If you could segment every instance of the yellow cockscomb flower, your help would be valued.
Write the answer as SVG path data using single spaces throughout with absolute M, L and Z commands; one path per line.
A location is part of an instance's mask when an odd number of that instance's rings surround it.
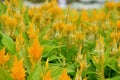
M 8 5 L 10 4 L 8 0 L 4 0 L 5 5 L 9 6 Z
M 45 69 L 48 69 L 49 65 L 49 63 L 48 59 L 46 60 Z
M 48 71 L 43 78 L 43 80 L 54 80 L 51 78 L 51 74 L 50 71 Z
M 54 7 L 49 9 L 49 13 L 50 13 L 54 16 L 58 16 L 62 13 L 62 9 L 61 8 L 57 6 L 58 7 Z
M 68 70 L 64 69 L 61 76 L 60 76 L 59 80 L 71 80 L 67 73 L 67 71 Z
M 19 1 L 17 0 L 10 0 L 11 5 L 15 7 L 18 7 L 19 3 Z
M 116 6 L 119 11 L 120 9 L 120 2 L 116 3 Z
M 99 12 L 97 16 L 98 18 L 98 20 L 105 20 L 107 16 L 106 16 L 105 12 Z
M 41 56 L 43 51 L 43 47 L 41 46 L 40 45 L 38 40 L 37 37 L 35 38 L 34 39 L 32 46 L 28 48 L 28 50 L 31 62 L 33 63 L 38 61 L 39 60 Z
M 67 33 L 71 32 L 74 32 L 76 30 L 76 26 L 74 25 L 68 24 L 68 25 L 64 27 L 65 32 L 69 32 Z
M 87 66 L 87 65 L 86 61 L 82 61 L 80 65 L 80 74 L 82 74 L 82 72 Z
M 35 16 L 36 12 L 35 14 L 36 8 L 30 8 L 29 10 L 28 8 L 28 13 L 30 17 L 31 17 Z
M 104 40 L 102 36 L 99 36 L 101 37 L 97 40 L 96 41 L 96 45 L 95 50 L 99 55 L 104 54 Z
M 72 10 L 70 14 L 70 19 L 73 21 L 71 22 L 76 22 L 79 16 L 76 10 Z
M 120 67 L 120 56 L 117 61 L 118 61 L 118 67 Z
M 89 21 L 90 20 L 88 15 L 87 11 L 83 9 L 81 12 L 81 20 L 84 21 Z
M 62 31 L 63 29 L 64 27 L 65 29 L 66 24 L 62 22 L 57 22 L 59 23 L 54 23 L 53 28 L 54 30 L 58 31 Z
M 98 29 L 98 26 L 91 26 L 88 28 L 90 33 L 91 30 L 91 33 L 96 33 Z
M 0 52 L 0 65 L 2 65 L 6 63 L 7 62 L 8 62 L 10 56 L 9 55 L 5 55 L 5 48 L 3 48 Z
M 22 46 L 23 48 L 24 39 L 22 35 L 22 30 L 20 33 L 16 38 L 16 43 L 15 41 L 16 45 L 16 50 L 19 51 L 20 51 L 20 47 Z
M 30 39 L 32 39 L 37 36 L 37 35 L 39 31 L 38 29 L 36 30 L 35 30 L 33 22 L 31 23 L 30 24 L 29 28 L 27 32 Z
M 18 25 L 18 22 L 16 18 L 12 17 L 9 17 L 11 16 L 4 14 L 6 15 L 2 15 L 1 19 L 2 17 L 2 21 L 5 25 L 6 26 L 10 26 L 10 28 L 15 27 Z
M 92 56 L 96 64 L 99 64 L 100 60 L 97 56 Z
M 84 33 L 80 32 L 76 32 L 75 35 L 75 39 L 82 40 L 83 40 L 85 36 Z
M 116 26 L 119 30 L 120 28 L 120 20 L 118 20 L 116 24 Z
M 54 26 L 53 29 L 54 30 L 64 33 L 68 33 L 73 32 L 76 30 L 76 26 L 71 24 L 66 24 L 63 22 L 59 22 L 53 25 Z
M 116 6 L 115 5 L 114 1 L 110 1 L 112 2 L 106 2 L 106 6 L 108 9 L 112 9 Z
M 119 40 L 120 38 L 119 39 L 120 33 L 120 32 L 114 33 L 116 32 L 112 32 L 110 35 L 111 38 L 114 39 Z
M 23 61 L 21 60 L 19 61 L 15 56 L 13 66 L 11 69 L 11 74 L 14 80 L 25 80 L 25 70 L 23 65 Z

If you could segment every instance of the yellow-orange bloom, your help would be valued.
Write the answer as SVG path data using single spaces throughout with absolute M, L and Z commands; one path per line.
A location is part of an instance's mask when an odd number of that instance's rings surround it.
M 41 56 L 43 51 L 43 47 L 41 47 L 37 38 L 38 37 L 36 37 L 33 42 L 32 46 L 28 48 L 28 52 L 29 52 L 31 62 L 34 62 L 35 60 L 35 62 L 39 60 Z
M 19 51 L 20 51 L 20 47 L 22 46 L 23 47 L 24 46 L 23 41 L 24 43 L 24 39 L 22 35 L 22 30 L 20 33 L 16 38 L 16 50 Z
M 79 16 L 78 15 L 77 11 L 75 10 L 76 9 L 72 10 L 70 14 L 70 19 L 73 21 L 71 22 L 76 22 Z
M 9 17 L 11 16 L 4 14 L 6 15 L 2 15 L 1 17 L 2 21 L 3 22 L 5 26 L 10 26 L 10 28 L 15 28 L 18 24 L 18 20 L 14 17 Z
M 14 61 L 13 66 L 11 69 L 11 74 L 14 80 L 25 80 L 25 70 L 23 65 L 23 61 L 22 60 L 18 61 L 19 60 L 15 57 Z
M 11 5 L 17 7 L 18 7 L 19 3 L 19 1 L 17 0 L 10 0 Z
M 28 33 L 29 38 L 32 39 L 35 37 L 37 36 L 35 35 L 37 35 L 39 31 L 34 29 L 34 25 L 33 22 L 31 23 L 30 24 L 27 34 Z
M 115 4 L 118 10 L 120 9 L 120 2 L 119 2 Z
M 116 26 L 119 30 L 120 28 L 120 20 L 118 20 L 116 24 Z
M 86 67 L 87 66 L 86 61 L 82 61 L 80 65 L 81 66 L 80 71 L 81 74 L 82 72 Z
M 49 65 L 49 63 L 48 59 L 46 60 L 45 69 L 48 69 Z
M 59 80 L 71 80 L 67 73 L 67 71 L 68 70 L 64 69 L 61 76 L 60 76 Z
M 114 33 L 116 32 L 112 32 L 110 35 L 110 36 L 113 40 L 115 37 L 116 40 L 120 39 L 119 36 L 120 36 L 120 32 Z
M 82 40 L 84 39 L 84 34 L 81 32 L 76 32 L 75 35 L 75 39 Z
M 84 21 L 89 21 L 89 17 L 87 11 L 83 9 L 81 12 L 81 20 Z
M 49 70 L 45 75 L 43 79 L 44 80 L 54 80 L 52 79 L 50 74 L 51 74 Z
M 5 48 L 3 48 L 0 52 L 0 65 L 2 65 L 6 63 L 9 59 L 10 56 L 9 55 L 5 55 Z
M 108 9 L 112 9 L 116 6 L 115 5 L 114 1 L 110 2 L 106 2 L 106 6 Z

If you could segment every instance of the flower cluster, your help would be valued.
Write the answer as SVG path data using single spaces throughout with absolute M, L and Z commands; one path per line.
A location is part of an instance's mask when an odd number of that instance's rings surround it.
M 0 2 L 0 80 L 104 80 L 108 79 L 113 80 L 118 78 L 119 80 L 120 68 L 120 13 L 120 3 L 115 3 L 114 1 L 105 3 L 104 7 L 97 9 L 87 10 L 83 9 L 79 10 L 71 9 L 70 8 L 62 9 L 58 6 L 57 0 L 46 1 L 39 7 L 28 7 L 23 4 L 22 0 L 5 0 L 4 2 Z

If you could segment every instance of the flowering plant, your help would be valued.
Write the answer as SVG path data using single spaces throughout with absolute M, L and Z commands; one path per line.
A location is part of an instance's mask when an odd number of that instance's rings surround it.
M 41 6 L 37 8 L 35 7 L 28 7 L 24 6 L 22 0 L 5 0 L 5 2 L 0 2 L 0 80 L 119 80 L 120 78 L 120 41 L 120 37 L 119 39 L 120 33 L 120 3 L 106 2 L 104 7 L 100 9 L 88 10 L 83 9 L 79 11 L 74 10 L 69 8 L 65 9 L 60 8 L 55 0 L 48 2 L 47 1 Z

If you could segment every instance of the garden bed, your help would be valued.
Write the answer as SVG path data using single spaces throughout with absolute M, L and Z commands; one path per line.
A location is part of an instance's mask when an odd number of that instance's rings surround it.
M 100 8 L 96 9 L 82 9 L 78 11 L 74 9 L 67 8 L 61 9 L 55 0 L 53 0 L 50 2 L 46 2 L 40 6 L 36 7 L 29 7 L 25 6 L 22 0 L 6 0 L 4 3 L 0 1 L 0 80 L 119 80 L 120 78 L 120 37 L 119 39 L 120 33 L 120 3 L 110 2 L 106 2 L 104 6 Z

